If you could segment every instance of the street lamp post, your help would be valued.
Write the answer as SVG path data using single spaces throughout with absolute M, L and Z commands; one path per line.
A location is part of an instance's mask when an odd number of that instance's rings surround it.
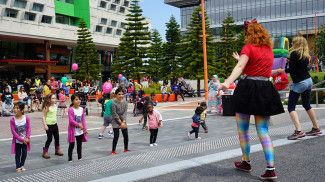
M 315 48 L 315 60 L 316 58 L 315 62 L 316 72 L 319 72 L 318 61 L 318 54 L 317 39 L 317 11 L 315 12 L 314 23 L 314 28 L 315 36 L 314 41 L 315 39 L 315 45 L 314 50 Z
M 208 101 L 208 76 L 207 59 L 207 54 L 206 41 L 206 37 L 205 20 L 205 12 L 204 1 L 206 0 L 201 0 L 201 4 L 202 24 L 202 34 L 203 54 L 204 72 L 204 83 L 205 97 L 205 101 Z

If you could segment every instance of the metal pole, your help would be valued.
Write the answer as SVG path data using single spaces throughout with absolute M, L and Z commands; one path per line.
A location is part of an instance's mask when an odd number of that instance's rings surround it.
M 318 90 L 316 90 L 316 107 L 318 107 L 319 100 L 318 99 Z
M 315 39 L 314 37 L 315 41 L 315 57 L 316 61 L 315 59 L 316 65 L 315 65 L 316 67 L 316 72 L 319 72 L 318 61 L 318 54 L 317 39 L 317 12 L 315 12 L 314 21 L 314 25 Z
M 205 101 L 208 101 L 208 79 L 207 56 L 206 40 L 206 36 L 205 21 L 205 13 L 204 0 L 201 0 L 201 4 L 202 22 L 202 30 L 203 48 L 203 54 L 204 72 L 204 83 L 205 97 Z

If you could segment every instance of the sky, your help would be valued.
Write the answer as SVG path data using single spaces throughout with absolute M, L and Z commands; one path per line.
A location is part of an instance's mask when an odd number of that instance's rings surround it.
M 164 0 L 142 0 L 140 3 L 140 7 L 142 8 L 144 17 L 150 18 L 151 22 L 153 28 L 158 30 L 164 41 L 165 39 L 166 23 L 167 23 L 173 14 L 177 21 L 180 25 L 180 9 L 166 4 L 164 4 Z

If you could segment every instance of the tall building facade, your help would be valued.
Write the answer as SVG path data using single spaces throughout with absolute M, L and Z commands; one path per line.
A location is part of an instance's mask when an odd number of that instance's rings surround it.
M 126 25 L 125 20 L 130 2 L 129 0 L 0 0 L 0 78 L 10 74 L 20 76 L 24 71 L 27 75 L 48 74 L 60 74 L 69 73 L 77 38 L 77 31 L 79 23 L 82 19 L 86 22 L 87 26 L 92 34 L 93 40 L 98 50 L 98 55 L 100 63 L 104 66 L 104 75 L 108 73 L 114 50 L 118 45 Z
M 237 25 L 242 25 L 243 21 L 255 18 L 267 28 L 272 36 L 293 36 L 299 33 L 304 34 L 314 34 L 314 28 L 325 24 L 325 0 L 205 0 L 205 8 L 213 29 L 213 34 L 218 35 L 222 26 L 222 21 L 226 18 L 228 11 L 232 15 Z M 181 27 L 184 32 L 191 21 L 192 14 L 194 10 L 199 4 L 199 0 L 165 0 L 165 3 L 180 8 L 181 14 Z

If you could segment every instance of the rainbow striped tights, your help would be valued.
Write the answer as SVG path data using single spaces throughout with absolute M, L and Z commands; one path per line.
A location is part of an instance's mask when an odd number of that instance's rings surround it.
M 268 167 L 274 167 L 274 151 L 272 142 L 268 132 L 268 126 L 270 118 L 269 116 L 255 116 L 255 123 L 258 136 L 262 146 L 267 164 Z M 246 161 L 250 161 L 249 157 L 250 153 L 249 134 L 249 127 L 250 115 L 238 113 L 236 113 L 236 117 L 238 133 L 241 149 L 243 154 L 242 159 L 242 160 Z

